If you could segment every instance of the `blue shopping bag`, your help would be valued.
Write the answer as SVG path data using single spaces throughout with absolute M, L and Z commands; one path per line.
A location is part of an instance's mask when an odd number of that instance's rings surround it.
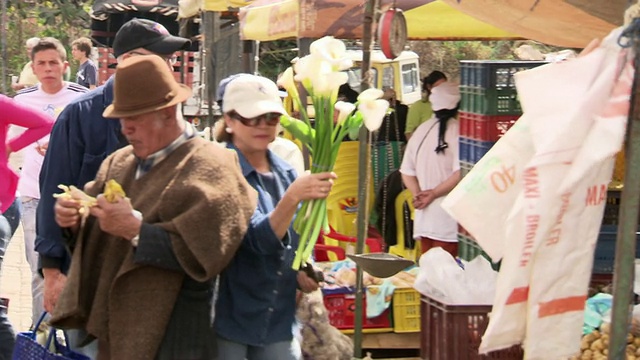
M 37 330 L 48 313 L 44 312 L 34 327 L 33 331 L 20 332 L 17 336 L 12 357 L 12 360 L 91 360 L 89 357 L 71 350 L 68 346 L 60 343 L 55 335 L 57 329 L 51 328 L 47 341 L 46 346 L 39 344 L 36 340 Z M 63 331 L 66 343 L 69 343 L 66 333 Z M 49 349 L 56 349 L 54 352 Z

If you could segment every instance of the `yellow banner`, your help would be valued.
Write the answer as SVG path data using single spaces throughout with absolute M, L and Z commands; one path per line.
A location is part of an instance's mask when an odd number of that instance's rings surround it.
M 305 37 L 316 38 L 329 35 L 342 39 L 358 39 L 362 37 L 363 26 L 364 2 L 360 0 L 349 0 L 338 2 L 331 0 L 259 0 L 251 3 L 251 5 L 240 9 L 241 37 L 245 40 L 253 40 L 266 41 L 287 38 Z M 475 19 L 440 1 L 410 0 L 397 0 L 396 5 L 404 10 L 410 39 L 497 39 L 520 38 L 517 34 L 502 30 Z M 393 1 L 382 1 L 382 8 L 386 9 L 393 5 Z
M 298 36 L 299 12 L 299 5 L 297 0 L 284 0 L 275 2 L 254 1 L 250 7 L 240 9 L 239 16 L 241 29 L 240 35 L 243 40 L 251 40 L 268 41 L 287 38 L 294 38 Z
M 253 2 L 250 0 L 204 0 L 203 7 L 202 5 L 202 10 L 207 11 L 227 11 L 231 8 L 240 8 L 248 5 Z

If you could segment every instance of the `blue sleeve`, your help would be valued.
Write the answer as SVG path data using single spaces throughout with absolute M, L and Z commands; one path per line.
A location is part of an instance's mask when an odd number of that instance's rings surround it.
M 58 268 L 65 272 L 70 260 L 70 255 L 67 251 L 62 229 L 58 226 L 54 219 L 54 207 L 55 201 L 53 194 L 61 192 L 57 185 L 61 184 L 78 186 L 80 169 L 85 145 L 79 128 L 81 104 L 75 102 L 70 104 L 62 111 L 53 127 L 48 148 L 43 161 L 43 165 L 40 174 L 40 189 L 41 197 L 37 211 L 35 250 L 40 254 L 41 266 L 47 268 Z
M 243 240 L 242 247 L 246 248 L 255 253 L 262 255 L 276 254 L 286 248 L 290 243 L 289 229 L 283 239 L 278 239 L 270 224 L 269 217 L 270 213 L 262 213 L 258 207 L 252 216 L 248 230 Z

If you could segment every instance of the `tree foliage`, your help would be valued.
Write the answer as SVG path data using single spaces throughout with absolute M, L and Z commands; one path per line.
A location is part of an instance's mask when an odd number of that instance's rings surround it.
M 89 12 L 91 1 L 75 0 L 7 0 L 7 14 L 5 28 L 7 32 L 6 55 L 3 62 L 8 76 L 4 81 L 8 83 L 11 75 L 18 75 L 24 65 L 28 60 L 24 45 L 27 39 L 33 37 L 53 37 L 59 39 L 67 49 L 68 55 L 70 57 L 70 43 L 78 37 L 89 35 L 91 22 Z M 77 65 L 70 61 L 73 74 Z

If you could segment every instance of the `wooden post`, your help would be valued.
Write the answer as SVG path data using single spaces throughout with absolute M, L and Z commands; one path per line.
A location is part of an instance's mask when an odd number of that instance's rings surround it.
M 358 205 L 357 222 L 357 234 L 356 253 L 360 254 L 364 252 L 364 245 L 367 234 L 367 185 L 369 157 L 369 131 L 365 126 L 361 126 L 359 133 Z M 361 91 L 368 89 L 371 83 L 371 51 L 373 43 L 373 33 L 375 18 L 375 12 L 378 7 L 378 0 L 367 0 L 364 14 L 363 31 L 363 55 L 361 69 L 362 78 L 361 85 Z M 357 265 L 356 286 L 354 333 L 354 357 L 358 359 L 362 357 L 363 296 L 363 271 L 361 267 Z
M 634 266 L 636 250 L 636 233 L 638 224 L 640 197 L 640 185 L 637 181 L 640 177 L 640 96 L 636 93 L 640 88 L 640 75 L 639 71 L 640 57 L 640 25 L 636 22 L 640 21 L 637 17 L 630 26 L 634 26 L 639 29 L 629 35 L 633 38 L 629 39 L 635 53 L 634 57 L 635 77 L 632 89 L 632 95 L 627 128 L 624 190 L 622 190 L 616 246 L 614 274 L 614 283 L 611 333 L 607 359 L 613 360 L 626 359 L 625 353 L 629 328 L 629 319 L 633 306 L 632 300 L 635 271 Z

